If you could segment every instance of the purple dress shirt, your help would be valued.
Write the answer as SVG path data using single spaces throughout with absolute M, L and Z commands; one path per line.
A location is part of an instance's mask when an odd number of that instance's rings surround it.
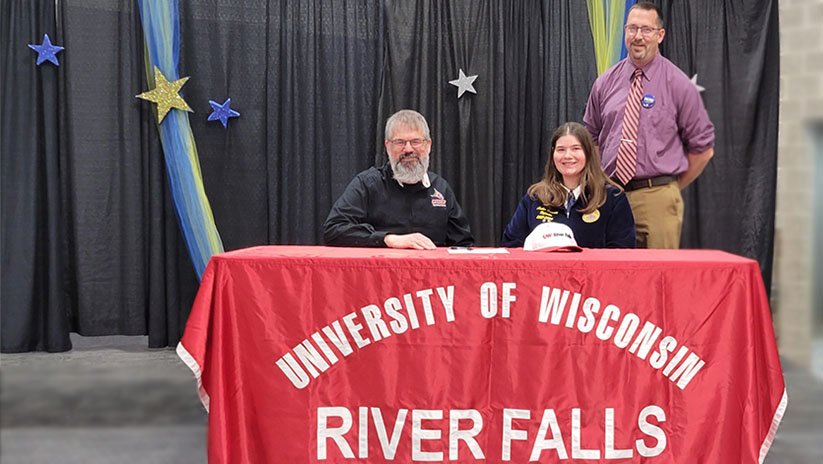
M 714 146 L 714 127 L 709 118 L 698 91 L 687 76 L 670 61 L 658 53 L 643 69 L 643 103 L 640 108 L 637 147 L 637 165 L 635 178 L 642 179 L 663 175 L 679 175 L 688 169 L 688 154 L 700 153 Z M 589 97 L 584 118 L 584 122 L 600 150 L 602 165 L 608 176 L 614 176 L 626 101 L 635 67 L 627 57 L 609 69 L 596 79 Z

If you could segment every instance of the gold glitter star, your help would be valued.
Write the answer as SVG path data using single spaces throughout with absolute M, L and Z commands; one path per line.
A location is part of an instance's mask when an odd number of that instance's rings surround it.
M 136 97 L 156 103 L 158 112 L 158 123 L 162 122 L 164 118 L 171 108 L 177 108 L 181 110 L 192 112 L 193 111 L 179 94 L 179 91 L 190 77 L 185 77 L 170 83 L 155 65 L 154 70 L 156 88 L 138 95 Z

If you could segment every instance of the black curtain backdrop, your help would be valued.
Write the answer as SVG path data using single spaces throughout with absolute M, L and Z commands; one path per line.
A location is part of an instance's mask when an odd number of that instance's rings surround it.
M 62 35 L 57 26 L 53 2 L 31 1 L 2 2 L 0 13 L 0 104 L 0 219 L 0 308 L 3 351 L 64 351 L 71 348 L 69 337 L 69 311 L 72 299 L 64 293 L 67 277 L 65 246 L 66 223 L 63 214 L 60 179 L 64 173 L 60 147 L 61 116 L 65 107 L 59 90 L 63 83 L 64 69 L 47 66 L 43 69 L 34 68 L 28 43 L 41 44 L 44 30 L 49 32 L 52 43 L 62 44 Z
M 585 2 L 575 0 L 502 2 L 498 1 L 469 1 L 459 2 L 394 0 L 387 2 L 383 75 L 375 149 L 377 164 L 385 163 L 382 124 L 394 111 L 404 108 L 416 109 L 426 116 L 432 132 L 432 168 L 450 181 L 470 221 L 476 239 L 480 245 L 496 245 L 527 187 L 541 177 L 547 156 L 551 134 L 564 121 L 582 119 L 589 91 L 596 76 L 594 50 Z M 458 69 L 478 77 L 473 84 L 478 93 L 456 98 L 457 88 L 448 82 L 458 78 Z
M 60 99 L 67 106 L 61 135 L 65 140 L 65 161 L 60 181 L 63 186 L 68 233 L 62 243 L 69 255 L 70 294 L 75 302 L 71 307 L 71 329 L 86 336 L 115 334 L 130 335 L 148 334 L 150 347 L 175 345 L 181 334 L 197 288 L 197 280 L 178 225 L 169 190 L 162 151 L 152 108 L 134 97 L 146 89 L 142 28 L 135 0 L 104 3 L 61 1 L 58 16 L 64 24 L 63 51 L 59 55 L 66 84 Z M 20 66 L 32 67 L 31 56 Z M 7 340 L 4 331 L 3 344 L 5 350 Z
M 322 226 L 332 204 L 354 175 L 372 163 L 374 130 L 377 125 L 376 104 L 380 70 L 382 7 L 379 2 L 335 0 L 295 1 L 218 1 L 190 0 L 180 2 L 181 28 L 181 76 L 192 76 L 182 93 L 195 113 L 189 118 L 198 148 L 204 183 L 224 245 L 227 250 L 262 244 L 317 244 L 322 238 Z M 210 100 L 221 103 L 231 97 L 232 105 L 242 116 L 230 119 L 227 131 L 220 123 L 207 121 Z
M 181 76 L 192 76 L 181 92 L 194 111 L 190 116 L 206 190 L 226 250 L 265 244 L 320 244 L 322 224 L 332 203 L 358 171 L 386 161 L 382 144 L 385 119 L 398 108 L 416 108 L 428 118 L 433 136 L 432 169 L 450 181 L 469 217 L 479 245 L 495 246 L 526 187 L 541 177 L 551 133 L 561 122 L 581 119 L 596 70 L 586 3 L 579 0 L 536 1 L 337 0 L 283 1 L 181 0 Z M 151 347 L 174 346 L 181 335 L 198 285 L 169 195 L 163 156 L 151 105 L 133 97 L 146 89 L 143 42 L 138 9 L 134 0 L 90 4 L 39 0 L 3 0 L 0 23 L 0 89 L 0 207 L 2 352 L 68 350 L 70 330 L 85 335 L 148 334 Z M 719 248 L 759 260 L 768 289 L 771 273 L 775 194 L 779 55 L 776 1 L 662 1 L 668 32 L 661 51 L 707 89 L 702 95 L 717 130 L 716 155 L 701 178 L 687 189 L 683 247 Z M 62 66 L 34 66 L 36 54 L 25 45 L 41 42 L 44 32 L 67 49 L 57 55 Z M 228 97 L 241 116 L 230 119 L 228 129 L 208 120 L 209 99 L 222 103 Z M 477 77 L 476 92 L 456 99 L 457 88 L 449 84 L 460 70 Z
M 758 260 L 767 290 L 771 289 L 776 194 L 779 85 L 779 37 L 777 0 L 766 1 L 730 0 L 719 2 L 696 0 L 664 0 L 660 3 L 663 10 L 667 32 L 661 47 L 661 53 L 675 63 L 689 76 L 698 75 L 698 83 L 706 89 L 701 94 L 716 131 L 715 155 L 701 176 L 683 192 L 686 208 L 681 246 L 691 248 L 709 248 L 725 250 Z

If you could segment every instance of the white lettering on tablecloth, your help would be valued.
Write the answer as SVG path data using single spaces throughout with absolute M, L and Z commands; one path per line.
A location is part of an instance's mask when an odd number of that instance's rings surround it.
M 481 412 L 474 409 L 431 410 L 427 409 L 400 409 L 390 412 L 381 408 L 360 406 L 355 411 L 343 406 L 317 407 L 316 460 L 335 458 L 356 459 L 353 447 L 357 449 L 357 460 L 369 458 L 418 462 L 435 462 L 465 460 L 486 460 L 486 454 L 480 445 L 493 442 L 483 437 L 484 421 Z M 637 414 L 636 427 L 627 434 L 625 428 L 632 425 L 622 424 L 623 433 L 618 433 L 615 421 L 615 408 L 607 408 L 601 411 L 584 411 L 580 408 L 565 410 L 545 409 L 533 419 L 530 409 L 500 409 L 494 414 L 501 414 L 502 426 L 500 448 L 486 451 L 504 461 L 511 461 L 513 452 L 523 455 L 528 452 L 530 461 L 575 459 L 590 460 L 631 459 L 636 451 L 639 456 L 649 458 L 661 455 L 667 447 L 667 437 L 660 425 L 667 420 L 666 413 L 659 405 L 647 405 Z M 642 434 L 643 438 L 616 444 L 615 436 L 637 436 Z M 411 455 L 397 457 L 400 439 L 409 440 L 404 448 Z M 605 428 L 589 427 L 584 434 L 582 423 L 590 424 L 602 418 Z M 378 448 L 369 444 L 375 434 L 379 445 L 377 456 L 369 456 Z M 598 440 L 593 439 L 591 430 L 603 430 Z M 532 436 L 528 435 L 530 430 L 534 433 L 537 417 L 541 417 L 538 431 Z M 570 420 L 560 422 L 557 415 Z M 564 436 L 571 438 L 570 445 L 564 440 Z M 561 423 L 569 429 L 562 432 Z M 587 443 L 587 448 L 582 447 L 583 440 Z M 592 447 L 595 442 L 601 443 L 596 447 Z
M 375 304 L 369 304 L 334 321 L 302 341 L 289 352 L 276 361 L 276 364 L 297 389 L 301 389 L 306 387 L 312 379 L 317 377 L 340 359 L 330 347 L 334 346 L 343 356 L 350 356 L 354 351 L 350 339 L 358 350 L 374 342 L 421 327 L 415 303 L 419 303 L 422 308 L 422 319 L 426 326 L 434 325 L 439 321 L 454 322 L 454 285 L 404 294 L 402 298 L 392 297 L 386 299 L 381 307 Z
M 625 313 L 621 319 L 621 309 L 613 304 L 608 304 L 601 310 L 601 301 L 594 297 L 583 298 L 581 294 L 562 289 L 543 286 L 538 321 L 559 326 L 565 312 L 565 327 L 587 334 L 594 330 L 594 334 L 599 340 L 610 341 L 620 349 L 628 348 L 628 352 L 647 362 L 655 370 L 663 369 L 662 373 L 681 390 L 685 388 L 706 363 L 686 345 L 679 345 L 674 336 L 666 335 L 657 344 L 657 349 L 648 356 L 662 332 L 662 328 L 649 321 L 645 322 L 638 334 L 637 330 L 642 320 L 634 313 Z M 582 315 L 576 316 L 582 301 Z M 673 357 L 669 360 L 669 355 L 677 349 Z
M 333 321 L 303 340 L 276 361 L 277 366 L 296 388 L 303 389 L 315 378 L 345 357 L 362 348 L 395 335 L 444 322 L 454 322 L 454 285 L 449 285 L 421 290 L 387 298 L 380 304 L 368 304 Z M 671 335 L 663 333 L 663 328 L 650 321 L 644 321 L 635 313 L 623 311 L 616 304 L 603 304 L 599 298 L 593 296 L 585 297 L 579 293 L 564 289 L 542 286 L 538 318 L 539 323 L 565 327 L 596 338 L 636 356 L 683 391 L 707 363 L 694 350 Z M 480 316 L 487 319 L 496 317 L 511 318 L 513 304 L 518 301 L 515 282 L 503 282 L 501 290 L 496 282 L 484 282 L 480 287 Z

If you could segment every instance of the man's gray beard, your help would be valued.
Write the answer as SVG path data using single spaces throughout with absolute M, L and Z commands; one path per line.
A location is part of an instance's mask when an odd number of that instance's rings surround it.
M 429 158 L 426 154 L 425 156 L 420 156 L 417 163 L 409 164 L 402 163 L 399 159 L 396 160 L 390 157 L 390 162 L 393 172 L 393 178 L 404 184 L 414 184 L 421 182 L 428 169 L 429 162 Z

